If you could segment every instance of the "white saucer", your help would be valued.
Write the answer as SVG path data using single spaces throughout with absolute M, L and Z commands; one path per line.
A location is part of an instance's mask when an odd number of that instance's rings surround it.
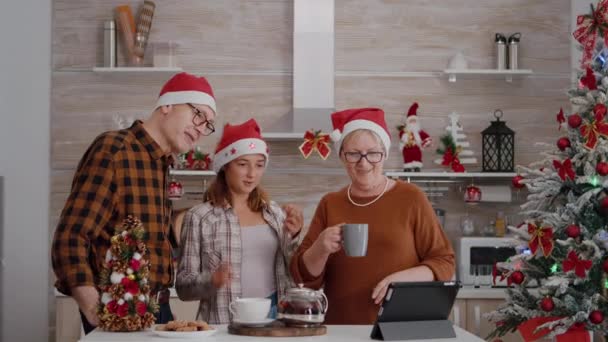
M 276 320 L 272 318 L 267 318 L 262 320 L 256 321 L 246 321 L 240 320 L 235 318 L 234 320 L 233 318 L 233 323 L 245 326 L 258 327 L 267 325 L 272 322 Z

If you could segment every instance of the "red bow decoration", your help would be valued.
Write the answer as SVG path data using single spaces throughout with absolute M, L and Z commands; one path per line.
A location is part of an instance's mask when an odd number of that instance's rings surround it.
M 560 110 L 556 117 L 558 124 L 559 124 L 558 129 L 558 130 L 562 130 L 561 129 L 562 124 L 566 121 L 564 113 L 562 108 L 560 108 Z
M 499 281 L 503 281 L 506 277 L 509 287 L 511 282 L 511 281 L 510 277 L 507 277 L 508 272 L 507 272 L 503 270 L 499 270 L 497 266 L 497 263 L 494 263 L 492 271 L 492 277 L 493 285 L 496 285 L 496 278 L 500 277 Z
M 586 141 L 585 147 L 592 150 L 596 147 L 598 140 L 598 136 L 608 137 L 608 123 L 602 121 L 606 115 L 607 109 L 604 104 L 596 104 L 593 110 L 594 112 L 594 120 L 580 128 L 580 131 Z
M 570 159 L 566 159 L 563 163 L 559 161 L 555 160 L 553 161 L 553 165 L 562 180 L 564 181 L 568 178 L 572 179 L 573 181 L 575 177 L 575 173 L 572 167 L 572 163 Z
M 305 159 L 311 155 L 313 151 L 317 151 L 323 160 L 327 159 L 331 151 L 328 145 L 330 141 L 329 135 L 321 132 L 320 130 L 316 131 L 309 130 L 305 132 L 304 138 L 304 142 L 299 146 L 300 153 L 301 152 Z
M 604 36 L 604 44 L 608 47 L 608 35 L 603 33 L 608 29 L 608 0 L 601 0 L 598 4 L 595 10 L 591 4 L 591 14 L 581 15 L 577 16 L 577 28 L 573 34 L 573 36 L 583 47 L 583 55 L 581 61 L 581 66 L 584 67 L 590 62 L 595 45 L 598 32 L 599 30 L 600 36 Z
M 587 67 L 586 70 L 586 75 L 582 77 L 581 76 L 580 82 L 583 87 L 587 87 L 590 90 L 596 90 L 597 88 L 597 81 L 594 74 L 593 70 L 589 67 Z
M 450 166 L 454 172 L 464 172 L 465 170 L 464 166 L 460 163 L 458 156 L 458 153 L 454 153 L 450 147 L 447 147 L 443 156 L 442 165 L 445 166 Z
M 544 256 L 546 257 L 550 255 L 554 246 L 553 235 L 553 229 L 550 227 L 540 227 L 534 224 L 530 223 L 528 225 L 528 233 L 532 236 L 529 242 L 529 246 L 531 251 L 534 256 L 538 248 L 540 248 Z
M 584 278 L 586 274 L 586 271 L 590 269 L 592 265 L 592 261 L 588 260 L 580 259 L 576 252 L 571 250 L 568 254 L 567 258 L 562 262 L 562 268 L 565 273 L 574 269 L 577 276 L 581 278 Z
M 197 150 L 190 150 L 186 155 L 186 163 L 185 167 L 188 169 L 203 170 L 208 170 L 211 166 L 212 160 L 209 154 L 203 153 L 197 148 Z

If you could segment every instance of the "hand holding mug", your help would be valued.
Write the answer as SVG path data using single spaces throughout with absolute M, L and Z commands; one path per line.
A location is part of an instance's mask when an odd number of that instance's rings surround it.
M 333 226 L 327 228 L 321 232 L 314 243 L 315 248 L 321 252 L 321 253 L 330 254 L 334 253 L 338 251 L 342 248 L 342 230 L 341 226 L 345 223 L 340 223 L 340 224 Z

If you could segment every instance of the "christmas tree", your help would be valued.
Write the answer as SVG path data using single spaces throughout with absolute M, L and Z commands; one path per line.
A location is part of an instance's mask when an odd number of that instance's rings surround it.
M 608 335 L 608 325 L 604 318 L 608 312 L 607 290 L 608 252 L 608 123 L 605 117 L 607 112 L 608 73 L 602 60 L 592 55 L 596 48 L 595 40 L 605 39 L 603 29 L 608 21 L 608 1 L 604 0 L 588 15 L 578 17 L 575 38 L 583 44 L 582 72 L 580 74 L 578 87 L 568 92 L 573 111 L 567 115 L 561 109 L 557 115 L 559 137 L 556 148 L 542 154 L 543 158 L 527 167 L 517 167 L 524 179 L 517 179 L 528 188 L 527 202 L 522 205 L 522 213 L 528 218 L 518 227 L 509 227 L 521 251 L 526 246 L 529 252 L 519 254 L 495 265 L 493 276 L 507 280 L 513 287 L 507 289 L 506 303 L 485 317 L 497 325 L 488 338 L 500 336 L 518 329 L 526 341 L 534 340 L 544 335 L 564 340 L 579 341 L 589 340 L 587 331 L 601 331 L 603 335 Z
M 145 232 L 141 222 L 137 219 L 130 216 L 115 230 L 115 234 L 111 239 L 111 246 L 106 255 L 103 269 L 100 275 L 101 302 L 98 307 L 98 315 L 100 319 L 100 327 L 105 330 L 112 331 L 137 331 L 151 326 L 155 320 L 154 314 L 158 311 L 158 306 L 154 298 L 150 298 L 150 289 L 148 284 L 149 264 L 146 257 L 147 251 L 143 238 Z
M 469 149 L 471 144 L 466 140 L 466 134 L 465 134 L 462 126 L 459 121 L 459 115 L 453 111 L 449 116 L 450 124 L 445 128 L 451 138 L 458 151 L 459 162 L 464 165 L 469 164 L 477 164 L 477 159 L 472 155 L 474 155 L 473 151 Z M 444 159 L 436 159 L 434 162 L 437 164 L 443 164 Z

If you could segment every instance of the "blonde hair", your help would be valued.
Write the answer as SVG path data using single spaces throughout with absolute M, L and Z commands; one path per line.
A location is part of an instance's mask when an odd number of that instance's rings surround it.
M 382 147 L 382 151 L 386 157 L 387 152 L 386 147 L 382 141 L 382 140 L 378 134 L 371 130 L 367 129 L 357 129 L 347 134 L 342 140 L 339 152 L 340 156 L 343 150 L 343 146 L 347 143 L 350 142 L 353 138 L 358 137 L 366 133 L 372 136 L 376 142 L 377 143 Z

